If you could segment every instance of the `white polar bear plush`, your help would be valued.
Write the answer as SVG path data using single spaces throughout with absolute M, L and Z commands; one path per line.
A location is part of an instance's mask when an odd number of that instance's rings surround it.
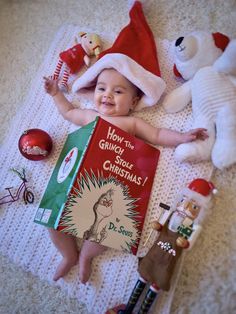
M 211 158 L 213 163 L 217 168 L 222 169 L 231 165 L 236 162 L 236 39 L 230 41 L 225 35 L 218 33 L 212 34 L 200 31 L 191 33 L 185 37 L 178 38 L 175 43 L 175 65 L 174 72 L 188 81 L 167 95 L 163 103 L 164 108 L 167 112 L 172 113 L 180 111 L 192 101 L 193 123 L 193 128 L 206 128 L 209 136 L 205 141 L 198 140 L 190 143 L 181 144 L 176 148 L 175 153 L 176 158 L 180 161 L 195 161 L 208 160 Z

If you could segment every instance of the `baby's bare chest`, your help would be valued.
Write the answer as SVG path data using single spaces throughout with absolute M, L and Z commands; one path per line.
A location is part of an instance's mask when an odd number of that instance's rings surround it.
M 130 134 L 134 134 L 134 124 L 131 117 L 110 117 L 102 116 L 102 118 L 112 124 L 126 132 Z

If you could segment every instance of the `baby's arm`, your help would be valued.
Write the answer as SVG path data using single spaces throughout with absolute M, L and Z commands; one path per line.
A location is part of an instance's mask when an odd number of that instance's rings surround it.
M 91 110 L 75 108 L 71 102 L 69 102 L 62 92 L 59 89 L 58 85 L 57 80 L 53 80 L 49 78 L 44 77 L 45 83 L 44 82 L 44 87 L 46 92 L 53 97 L 54 102 L 58 109 L 58 110 L 63 117 L 67 120 L 77 125 L 81 125 L 81 126 L 93 121 L 96 118 L 97 114 L 94 110 Z
M 159 145 L 169 147 L 174 147 L 182 143 L 190 142 L 198 139 L 205 140 L 208 136 L 205 129 L 202 128 L 194 129 L 184 133 L 165 128 L 157 128 L 152 126 L 143 120 L 139 118 L 134 118 L 135 127 L 134 125 L 135 135 L 143 140 L 155 145 Z

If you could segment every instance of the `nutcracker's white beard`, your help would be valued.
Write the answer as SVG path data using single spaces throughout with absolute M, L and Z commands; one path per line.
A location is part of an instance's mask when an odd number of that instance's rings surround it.
M 181 215 L 177 211 L 173 213 L 168 224 L 168 229 L 174 232 L 177 232 L 178 228 L 183 222 L 185 218 L 185 217 Z

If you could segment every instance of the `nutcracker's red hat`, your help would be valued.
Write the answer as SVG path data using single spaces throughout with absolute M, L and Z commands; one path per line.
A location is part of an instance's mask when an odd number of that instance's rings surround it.
M 141 3 L 136 1 L 130 11 L 130 22 L 119 34 L 112 47 L 106 50 L 99 55 L 99 60 L 94 64 L 81 76 L 75 81 L 72 87 L 72 92 L 80 91 L 95 85 L 97 77 L 104 69 L 110 68 L 114 68 L 124 76 L 137 87 L 141 90 L 142 95 L 135 109 L 135 110 L 139 110 L 144 107 L 148 106 L 152 106 L 156 104 L 163 93 L 165 89 L 166 85 L 164 81 L 161 77 L 157 54 L 156 44 L 151 30 L 148 25 L 143 13 Z
M 217 190 L 212 182 L 206 180 L 202 178 L 197 178 L 190 182 L 187 188 L 185 189 L 184 189 L 183 193 L 192 199 L 194 199 L 200 205 L 204 207 L 207 207 L 211 201 L 212 195 L 217 193 Z

